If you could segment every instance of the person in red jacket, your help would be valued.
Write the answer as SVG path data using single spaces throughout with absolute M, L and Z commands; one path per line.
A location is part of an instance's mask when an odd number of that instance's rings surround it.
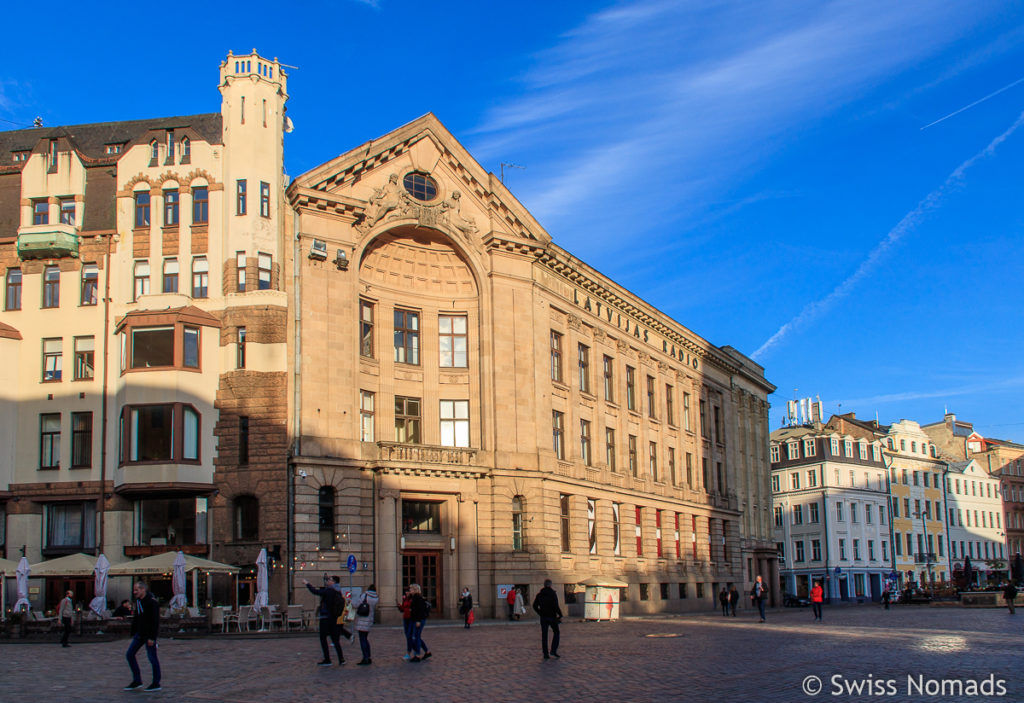
M 823 589 L 820 582 L 816 581 L 811 591 L 810 598 L 814 615 L 814 619 L 820 621 L 822 620 Z
M 514 616 L 515 602 L 517 589 L 515 587 L 511 587 L 508 592 L 506 598 L 508 609 L 508 617 L 510 621 L 514 620 Z

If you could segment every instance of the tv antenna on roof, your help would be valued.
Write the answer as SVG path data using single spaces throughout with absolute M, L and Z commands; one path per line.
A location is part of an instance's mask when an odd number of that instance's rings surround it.
M 500 162 L 500 179 L 503 185 L 504 183 L 504 178 L 505 168 L 525 170 L 527 168 L 510 162 Z

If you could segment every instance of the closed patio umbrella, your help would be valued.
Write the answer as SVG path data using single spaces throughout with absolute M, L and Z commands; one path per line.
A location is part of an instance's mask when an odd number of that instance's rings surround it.
M 16 571 L 17 591 L 18 600 L 15 602 L 14 610 L 17 611 L 24 605 L 26 611 L 31 609 L 31 605 L 28 600 L 28 579 L 31 572 L 31 568 L 26 557 L 22 557 L 19 561 Z
M 173 564 L 172 585 L 173 596 L 169 604 L 170 610 L 183 610 L 187 607 L 186 592 L 186 560 L 183 552 L 178 551 Z
M 100 554 L 96 562 L 94 569 L 94 597 L 90 603 L 89 607 L 96 615 L 102 617 L 106 608 L 106 593 L 108 573 L 111 564 L 105 555 Z
M 260 550 L 256 561 L 257 569 L 256 587 L 257 592 L 253 603 L 254 607 L 260 608 L 267 607 L 269 603 L 268 582 L 267 559 L 266 548 Z

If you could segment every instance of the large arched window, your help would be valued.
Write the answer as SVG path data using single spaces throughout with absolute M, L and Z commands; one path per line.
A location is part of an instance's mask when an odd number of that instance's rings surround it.
M 522 496 L 517 495 L 512 498 L 513 551 L 521 551 L 525 550 L 524 541 L 524 501 Z
M 335 489 L 331 486 L 323 486 L 318 491 L 319 543 L 320 549 L 331 549 L 335 543 Z
M 248 495 L 241 495 L 234 498 L 234 513 L 233 517 L 234 529 L 234 540 L 239 541 L 257 541 L 259 537 L 259 502 L 256 497 Z

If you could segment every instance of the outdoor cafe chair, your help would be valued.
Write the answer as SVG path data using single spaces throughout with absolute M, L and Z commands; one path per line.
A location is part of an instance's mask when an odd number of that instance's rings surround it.
M 223 621 L 222 632 L 229 632 L 232 624 L 238 626 L 239 622 L 239 613 L 233 612 L 230 607 L 217 608 L 223 612 Z
M 244 617 L 242 613 L 239 614 L 238 623 L 239 631 L 250 631 L 250 629 L 259 629 L 251 627 L 254 625 L 258 625 L 260 613 L 258 608 L 249 606 L 245 610 Z
M 290 630 L 293 625 L 299 629 L 304 629 L 305 623 L 302 606 L 298 604 L 289 604 L 287 607 L 287 611 L 285 621 L 285 627 L 286 631 Z
M 275 626 L 283 629 L 284 625 L 283 613 L 280 612 L 277 605 L 270 605 L 262 608 L 263 624 L 263 629 L 273 630 Z

